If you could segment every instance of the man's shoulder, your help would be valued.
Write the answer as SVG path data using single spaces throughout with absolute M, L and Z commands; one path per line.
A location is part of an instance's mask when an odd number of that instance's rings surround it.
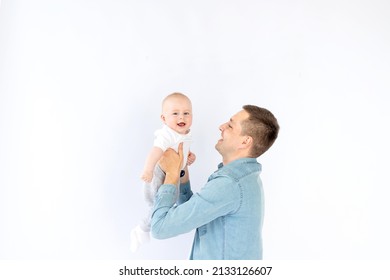
M 217 173 L 220 175 L 227 176 L 232 178 L 237 181 L 241 179 L 241 178 L 253 173 L 260 172 L 261 170 L 261 165 L 257 161 L 255 158 L 240 158 L 224 166 L 222 166 L 218 169 Z

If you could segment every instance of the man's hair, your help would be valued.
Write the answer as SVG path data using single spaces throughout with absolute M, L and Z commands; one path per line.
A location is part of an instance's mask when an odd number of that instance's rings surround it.
M 258 157 L 264 153 L 272 146 L 276 139 L 278 135 L 279 129 L 279 125 L 277 120 L 274 116 L 269 110 L 253 105 L 244 105 L 243 108 L 249 115 L 247 119 L 241 122 L 242 130 L 241 135 L 246 135 L 251 136 L 253 140 L 253 144 L 252 148 L 250 152 L 250 156 L 254 157 Z

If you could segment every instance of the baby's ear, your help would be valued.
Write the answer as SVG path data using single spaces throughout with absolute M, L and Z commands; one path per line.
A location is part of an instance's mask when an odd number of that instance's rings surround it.
M 165 117 L 162 113 L 161 118 L 161 119 L 164 123 L 165 121 Z

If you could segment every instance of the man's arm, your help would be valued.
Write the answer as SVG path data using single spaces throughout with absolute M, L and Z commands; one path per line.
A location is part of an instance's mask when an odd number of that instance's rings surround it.
M 226 176 L 221 176 L 210 181 L 198 192 L 193 194 L 189 200 L 182 203 L 176 206 L 176 195 L 177 187 L 173 185 L 162 185 L 157 193 L 152 216 L 151 227 L 151 232 L 154 238 L 163 239 L 173 237 L 190 231 L 210 222 L 219 217 L 232 213 L 238 209 L 240 205 L 240 190 L 237 185 L 236 181 Z
M 175 205 L 177 197 L 177 186 L 182 159 L 182 146 L 179 146 L 179 154 L 172 150 L 168 150 L 160 161 L 160 166 L 167 174 L 164 184 L 158 190 L 154 206 L 151 224 L 151 231 L 154 238 L 161 239 L 168 238 L 188 232 L 217 218 L 237 210 L 240 204 L 240 192 L 239 188 L 234 180 L 227 176 L 220 176 L 210 181 L 197 193 L 191 196 L 189 200 L 179 205 Z M 182 185 L 189 187 L 188 170 L 182 180 Z
M 189 172 L 187 166 L 186 166 L 184 170 L 184 176 L 180 178 L 180 189 L 179 196 L 177 202 L 179 205 L 187 201 L 192 197 L 193 193 L 191 189 L 191 187 L 189 179 Z
M 184 169 L 184 176 L 180 178 L 180 183 L 183 184 L 187 183 L 189 180 L 189 174 L 188 167 L 187 165 Z
M 167 173 L 164 183 L 158 190 L 154 206 L 151 224 L 151 232 L 153 236 L 158 239 L 162 239 L 171 237 L 188 232 L 217 218 L 237 210 L 240 204 L 240 191 L 235 181 L 226 176 L 221 176 L 210 181 L 197 193 L 191 196 L 189 200 L 179 205 L 175 205 L 177 197 L 177 187 L 179 180 L 179 174 L 183 158 L 182 145 L 179 145 L 179 154 L 171 149 L 167 150 L 160 161 L 160 167 Z M 181 179 L 189 188 L 188 171 L 186 175 Z

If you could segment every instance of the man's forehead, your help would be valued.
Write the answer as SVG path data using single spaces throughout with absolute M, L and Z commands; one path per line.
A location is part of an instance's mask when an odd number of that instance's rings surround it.
M 235 123 L 241 122 L 243 120 L 249 117 L 249 114 L 244 110 L 242 110 L 240 111 L 230 118 L 230 122 Z

